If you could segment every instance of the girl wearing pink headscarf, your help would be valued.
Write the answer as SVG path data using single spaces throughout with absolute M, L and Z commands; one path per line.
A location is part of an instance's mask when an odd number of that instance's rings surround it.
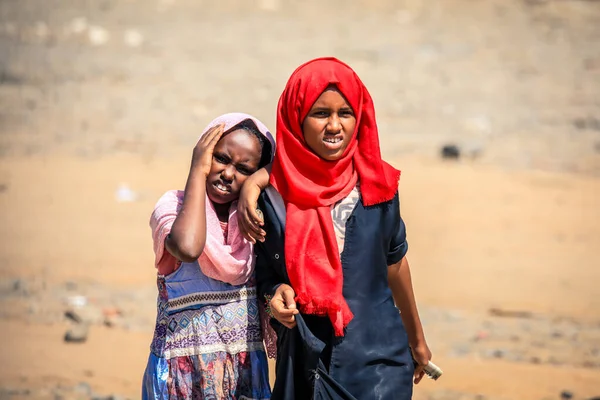
M 151 351 L 143 380 L 142 399 L 270 399 L 267 361 L 263 343 L 254 276 L 254 258 L 252 244 L 243 238 L 238 227 L 236 205 L 243 182 L 257 170 L 271 162 L 275 147 L 274 140 L 265 125 L 249 114 L 233 113 L 216 118 L 205 129 L 194 150 L 189 175 L 184 191 L 168 191 L 158 202 L 150 219 L 155 253 L 155 264 L 158 270 L 158 316 Z

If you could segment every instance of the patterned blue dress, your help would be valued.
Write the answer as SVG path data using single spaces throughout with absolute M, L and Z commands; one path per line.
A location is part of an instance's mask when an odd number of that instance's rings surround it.
M 242 286 L 234 286 L 205 276 L 196 263 L 183 263 L 176 271 L 167 276 L 158 275 L 158 308 L 156 326 L 147 367 L 143 378 L 142 399 L 269 399 L 270 395 L 267 360 L 263 344 L 256 290 L 253 279 Z

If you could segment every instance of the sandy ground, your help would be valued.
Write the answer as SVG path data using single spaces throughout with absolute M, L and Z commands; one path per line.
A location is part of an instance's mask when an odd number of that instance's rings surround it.
M 315 55 L 335 54 L 355 66 L 371 90 L 378 109 L 384 157 L 403 171 L 400 186 L 402 214 L 407 223 L 414 283 L 434 359 L 446 372 L 438 382 L 426 381 L 415 389 L 415 399 L 556 399 L 567 389 L 579 400 L 600 395 L 600 300 L 598 296 L 600 225 L 600 3 L 593 1 L 377 1 L 352 3 L 307 1 L 302 7 L 284 1 L 236 2 L 149 1 L 58 1 L 8 0 L 0 2 L 0 301 L 0 399 L 37 398 L 137 398 L 153 329 L 155 286 L 148 216 L 163 191 L 184 186 L 191 150 L 200 129 L 218 113 L 240 109 L 255 114 L 272 126 L 274 105 L 286 79 L 296 65 Z M 73 324 L 65 316 L 68 300 L 85 295 L 91 326 L 86 343 L 64 343 L 63 336 Z M 439 160 L 439 146 L 456 142 L 464 156 L 457 162 Z M 120 202 L 115 195 L 122 184 L 134 195 L 131 202 Z
M 402 209 L 409 228 L 410 258 L 414 273 L 414 282 L 421 306 L 427 310 L 426 328 L 437 363 L 445 368 L 445 376 L 437 382 L 426 381 L 417 389 L 415 398 L 423 398 L 430 393 L 441 399 L 446 390 L 497 398 L 554 398 L 566 388 L 583 397 L 598 394 L 600 378 L 599 346 L 600 307 L 596 287 L 600 279 L 596 253 L 600 237 L 598 198 L 600 183 L 596 178 L 534 172 L 509 172 L 466 164 L 450 164 L 415 158 L 396 164 L 402 167 Z M 137 397 L 151 334 L 154 308 L 151 242 L 147 222 L 149 210 L 164 188 L 181 185 L 185 176 L 188 151 L 182 149 L 180 161 L 168 163 L 125 157 L 86 161 L 64 157 L 53 158 L 9 159 L 0 160 L 0 173 L 7 188 L 0 198 L 2 208 L 20 211 L 4 214 L 1 230 L 4 281 L 24 280 L 32 286 L 26 316 L 9 314 L 3 321 L 0 383 L 8 387 L 42 387 L 62 382 L 65 386 L 88 381 L 95 390 Z M 99 285 L 125 302 L 123 291 L 143 291 L 145 301 L 127 312 L 130 318 L 143 315 L 142 322 L 129 326 L 110 328 L 94 324 L 86 344 L 66 344 L 62 339 L 68 324 L 62 318 L 44 318 L 43 313 L 65 310 L 61 304 L 31 310 L 37 294 L 45 292 L 33 286 L 42 276 L 47 288 L 59 288 L 66 282 L 78 282 L 83 292 L 91 285 Z M 489 318 L 488 309 L 496 307 L 516 311 L 526 311 L 551 320 L 549 327 L 559 327 L 561 318 L 575 322 L 576 344 L 568 337 L 553 338 L 545 333 L 528 341 L 501 343 L 501 349 L 530 349 L 543 360 L 537 364 L 522 359 L 512 362 L 478 352 L 473 338 L 485 331 L 483 340 L 501 340 L 502 333 L 478 323 Z M 141 197 L 133 203 L 117 203 L 113 195 L 120 181 L 126 181 Z M 455 324 L 440 323 L 439 311 L 459 313 Z M 547 353 L 564 356 L 557 364 L 545 358 Z M 520 335 L 524 327 L 509 327 L 511 335 Z M 590 359 L 584 366 L 577 357 Z

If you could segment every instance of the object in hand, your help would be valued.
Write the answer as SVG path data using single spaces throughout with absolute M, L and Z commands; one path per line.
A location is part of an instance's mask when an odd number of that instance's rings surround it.
M 436 365 L 431 361 L 429 361 L 427 365 L 424 366 L 424 371 L 427 376 L 431 379 L 436 380 L 443 374 L 443 371 Z M 419 365 L 417 361 L 413 358 L 413 362 L 415 367 Z
M 443 371 L 436 365 L 430 361 L 429 362 L 424 368 L 424 370 L 427 376 L 432 379 L 437 380 L 443 373 Z

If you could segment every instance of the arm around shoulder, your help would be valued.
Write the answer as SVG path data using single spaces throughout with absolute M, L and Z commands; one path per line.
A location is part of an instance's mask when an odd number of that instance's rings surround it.
M 246 239 L 252 243 L 260 242 L 264 242 L 266 233 L 262 228 L 264 222 L 261 217 L 257 212 L 257 202 L 261 192 L 269 185 L 269 178 L 271 163 L 269 165 L 260 169 L 253 174 L 245 181 L 241 191 L 237 206 L 239 226 L 241 233 Z

